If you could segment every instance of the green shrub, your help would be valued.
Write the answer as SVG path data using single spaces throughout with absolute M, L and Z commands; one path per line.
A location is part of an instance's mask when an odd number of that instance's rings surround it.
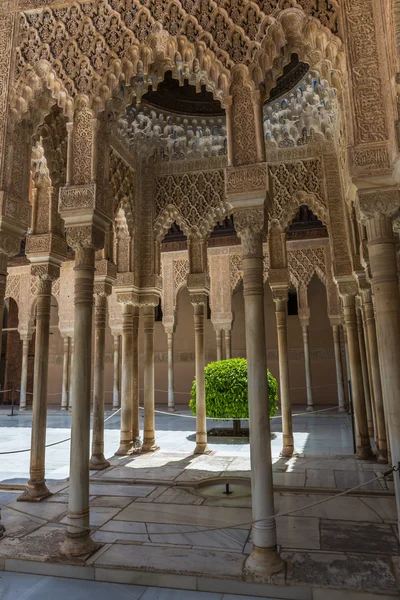
M 205 369 L 206 413 L 208 417 L 219 419 L 225 418 L 248 419 L 248 393 L 247 360 L 243 358 L 236 358 L 232 359 L 219 361 L 208 364 Z M 277 392 L 278 388 L 276 380 L 268 369 L 267 374 L 268 380 L 268 389 L 269 411 L 270 417 L 275 416 L 277 409 Z M 189 405 L 193 413 L 196 414 L 196 381 L 194 381 L 191 392 L 191 399 Z

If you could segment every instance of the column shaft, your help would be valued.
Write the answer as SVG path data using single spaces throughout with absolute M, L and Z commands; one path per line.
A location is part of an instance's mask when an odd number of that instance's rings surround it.
M 38 501 L 51 495 L 45 483 L 45 454 L 46 436 L 48 368 L 51 298 L 51 281 L 46 279 L 40 279 L 36 310 L 36 328 L 34 370 L 34 379 L 32 413 L 32 430 L 30 464 L 30 478 L 27 484 L 25 492 L 17 499 L 21 501 Z
M 119 448 L 115 454 L 118 455 L 128 455 L 132 450 L 133 433 L 132 432 L 132 397 L 133 375 L 133 306 L 130 304 L 123 304 L 122 345 L 122 366 L 121 389 L 121 421 L 120 444 Z
M 216 330 L 216 341 L 217 357 L 217 361 L 221 361 L 222 359 L 222 332 L 219 328 L 219 330 Z
M 68 405 L 68 409 L 72 411 L 73 395 L 73 391 L 74 367 L 74 340 L 73 335 L 70 339 L 70 353 L 69 376 L 69 386 Z
M 364 302 L 364 309 L 367 335 L 370 354 L 371 377 L 374 394 L 376 422 L 376 435 L 378 450 L 378 462 L 387 463 L 387 442 L 385 416 L 382 389 L 377 337 L 375 322 L 374 311 L 372 301 L 368 302 Z
M 174 335 L 173 331 L 167 331 L 168 355 L 168 410 L 172 412 L 175 410 L 174 387 Z
M 154 306 L 146 304 L 143 308 L 144 336 L 144 437 L 142 451 L 147 452 L 154 451 L 158 449 L 155 442 L 155 401 L 154 378 Z
M 105 357 L 105 339 L 107 308 L 107 299 L 106 295 L 96 295 L 95 300 L 95 339 L 94 362 L 93 401 L 93 422 L 92 445 L 92 455 L 90 461 L 90 468 L 99 470 L 107 468 L 110 464 L 105 458 L 104 453 L 104 402 L 105 396 L 104 379 Z
M 305 368 L 306 383 L 307 403 L 307 411 L 309 412 L 314 410 L 313 402 L 312 389 L 311 364 L 310 358 L 309 339 L 309 330 L 307 324 L 302 324 L 303 344 L 304 348 Z
M 368 434 L 369 438 L 373 438 L 374 434 L 372 410 L 371 397 L 369 383 L 367 360 L 365 341 L 362 322 L 361 313 L 359 308 L 356 309 L 357 323 L 357 328 L 360 352 L 361 366 L 362 377 L 366 411 L 367 415 Z
M 205 381 L 204 371 L 205 367 L 204 323 L 205 317 L 206 295 L 204 294 L 204 303 L 193 303 L 194 315 L 195 343 L 195 366 L 196 388 L 196 441 L 195 454 L 201 454 L 207 452 L 207 433 L 206 410 Z
M 225 359 L 228 360 L 230 359 L 232 355 L 231 348 L 231 330 L 229 329 L 225 329 L 224 331 L 225 345 Z
M 140 427 L 139 402 L 140 395 L 139 397 L 139 306 L 133 306 L 133 335 L 132 368 L 132 430 L 133 452 L 141 452 Z
M 337 386 L 338 402 L 338 412 L 344 412 L 346 411 L 344 390 L 343 375 L 341 353 L 340 344 L 340 340 L 339 325 L 332 325 L 333 336 L 334 346 L 335 362 L 336 370 Z
M 8 258 L 6 254 L 0 252 L 0 356 L 1 358 L 2 345 L 3 323 L 4 306 L 5 294 L 7 278 L 7 268 Z
M 353 295 L 346 295 L 343 299 L 345 324 L 346 328 L 349 357 L 350 374 L 352 395 L 354 410 L 356 421 L 356 433 L 357 445 L 356 458 L 361 459 L 367 459 L 373 456 L 370 444 L 365 400 L 363 384 L 360 349 L 358 337 L 355 298 Z
M 20 391 L 20 399 L 19 410 L 22 411 L 26 409 L 27 395 L 27 389 L 28 367 L 28 361 L 29 339 L 23 339 L 22 356 L 21 380 Z
M 61 410 L 65 411 L 68 407 L 69 395 L 69 388 L 68 390 L 69 382 L 69 369 L 70 355 L 69 357 L 70 351 L 70 339 L 67 335 L 64 339 L 63 369 L 62 390 Z
M 120 342 L 120 335 L 114 335 L 114 354 L 113 359 L 114 357 L 113 380 L 113 409 L 118 409 L 120 405 L 119 391 L 120 383 L 120 368 L 119 364 Z
M 289 383 L 289 367 L 288 354 L 287 331 L 287 299 L 278 298 L 274 299 L 276 307 L 276 315 L 278 342 L 279 372 L 280 378 L 280 388 L 281 406 L 282 420 L 283 442 L 283 447 L 281 452 L 281 456 L 288 457 L 292 456 L 294 449 L 292 418 L 292 412 L 290 400 Z
M 73 398 L 72 413 L 69 491 L 69 508 L 67 516 L 67 535 L 61 547 L 61 552 L 70 555 L 82 555 L 92 552 L 97 546 L 90 537 L 89 514 L 89 476 L 90 430 L 91 378 L 92 354 L 92 330 L 95 250 L 86 248 L 77 248 L 75 252 L 74 335 L 74 359 L 72 377 L 72 394 Z

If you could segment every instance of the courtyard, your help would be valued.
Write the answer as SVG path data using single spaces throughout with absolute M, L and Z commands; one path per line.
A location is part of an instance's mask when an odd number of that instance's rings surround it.
M 108 469 L 90 472 L 90 527 L 99 549 L 91 556 L 66 561 L 57 550 L 64 535 L 69 493 L 68 475 L 69 441 L 47 448 L 47 483 L 53 495 L 39 503 L 18 503 L 17 499 L 29 475 L 29 452 L 2 456 L 0 476 L 2 519 L 7 533 L 0 545 L 6 571 L 100 581 L 121 585 L 137 585 L 208 592 L 213 600 L 229 593 L 272 598 L 327 598 L 326 593 L 371 592 L 382 598 L 398 595 L 399 547 L 396 526 L 397 521 L 393 482 L 380 476 L 388 467 L 369 461 L 356 461 L 353 456 L 351 422 L 348 414 L 324 407 L 310 414 L 300 407 L 293 416 L 296 455 L 287 460 L 279 456 L 281 445 L 281 418 L 271 420 L 274 489 L 279 549 L 286 562 L 286 570 L 267 583 L 250 583 L 242 580 L 243 563 L 252 548 L 251 525 L 250 451 L 246 438 L 209 438 L 209 454 L 194 456 L 195 423 L 187 409 L 168 415 L 161 405 L 156 417 L 157 442 L 161 449 L 154 453 L 121 457 L 112 456 L 119 443 L 119 413 L 107 410 L 105 428 L 105 453 L 111 464 Z M 0 416 L 1 439 L 0 452 L 13 452 L 30 447 L 31 413 L 8 416 L 9 407 Z M 69 438 L 70 415 L 57 411 L 48 411 L 47 445 Z M 365 485 L 345 496 L 329 498 L 365 483 Z M 232 425 L 208 420 L 208 428 Z M 150 594 L 144 587 L 139 593 Z

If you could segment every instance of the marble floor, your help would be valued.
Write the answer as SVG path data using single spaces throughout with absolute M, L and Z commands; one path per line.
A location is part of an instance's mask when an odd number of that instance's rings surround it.
M 106 424 L 106 454 L 111 457 L 111 466 L 103 471 L 90 473 L 90 522 L 93 537 L 100 549 L 84 561 L 65 561 L 57 550 L 64 536 L 69 492 L 67 477 L 68 443 L 47 449 L 48 484 L 53 495 L 41 503 L 23 504 L 16 501 L 20 491 L 12 488 L 15 483 L 27 481 L 26 455 L 3 455 L 1 462 L 0 504 L 7 535 L 0 543 L 0 570 L 52 576 L 76 577 L 86 580 L 94 579 L 112 584 L 138 584 L 146 586 L 190 590 L 187 595 L 158 596 L 143 590 L 143 598 L 198 598 L 192 592 L 212 592 L 216 598 L 230 598 L 224 593 L 271 598 L 330 598 L 324 593 L 333 588 L 353 593 L 399 594 L 400 564 L 396 509 L 392 482 L 377 477 L 387 468 L 372 461 L 355 461 L 351 451 L 352 438 L 347 416 L 328 413 L 302 414 L 294 419 L 296 455 L 289 459 L 280 458 L 280 418 L 273 421 L 273 467 L 279 548 L 286 562 L 286 570 L 271 581 L 270 587 L 242 581 L 243 564 L 252 547 L 251 520 L 250 459 L 248 442 L 236 439 L 210 440 L 210 455 L 194 456 L 193 421 L 180 416 L 158 415 L 156 423 L 157 437 L 161 450 L 151 454 L 126 457 L 111 456 L 118 442 L 119 416 Z M 30 417 L 28 413 L 17 417 L 0 416 L 0 431 L 6 430 L 0 445 L 0 452 L 23 448 L 30 433 Z M 69 415 L 49 412 L 48 443 L 68 436 Z M 337 492 L 365 483 L 364 487 L 344 497 L 333 497 Z M 224 494 L 228 482 L 230 494 Z
M 335 411 L 318 413 L 311 415 L 304 413 L 304 407 L 296 407 L 295 414 L 300 414 L 293 419 L 296 452 L 306 456 L 349 455 L 353 453 L 350 423 L 347 415 L 338 415 Z M 21 450 L 30 448 L 32 415 L 30 411 L 9 416 L 10 407 L 0 408 L 0 483 L 25 483 L 29 476 L 29 452 L 22 453 Z M 189 409 L 182 409 L 178 414 L 168 415 L 156 414 L 156 428 L 157 442 L 162 451 L 189 453 L 195 448 L 195 419 L 189 417 Z M 49 447 L 46 452 L 46 462 L 47 480 L 52 481 L 60 481 L 69 476 L 69 465 L 70 445 L 67 441 L 58 445 Z M 48 412 L 47 429 L 47 445 L 69 438 L 70 434 L 71 418 L 69 414 L 51 408 Z M 218 456 L 249 457 L 249 444 L 247 439 L 215 439 L 209 438 L 209 448 Z M 118 413 L 105 424 L 105 456 L 112 456 L 119 444 L 120 417 Z M 273 433 L 271 445 L 273 458 L 278 460 L 282 444 L 281 418 L 271 420 L 271 428 Z M 230 427 L 231 423 L 225 423 L 209 420 L 207 424 L 209 430 L 216 426 Z M 107 418 L 113 414 L 109 409 L 106 413 Z M 1 454 L 15 451 L 19 452 L 16 454 Z M 141 414 L 141 426 L 144 418 Z M 166 406 L 159 406 L 162 411 Z

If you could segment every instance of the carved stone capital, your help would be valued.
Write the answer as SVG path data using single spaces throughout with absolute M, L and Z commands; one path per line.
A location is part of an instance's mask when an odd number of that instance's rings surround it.
M 59 265 L 50 263 L 42 263 L 38 264 L 31 264 L 31 275 L 38 278 L 40 280 L 45 281 L 52 282 L 59 278 L 60 274 L 60 269 Z
M 190 296 L 190 300 L 193 306 L 205 306 L 207 305 L 207 301 L 208 295 L 205 293 L 199 293 L 201 292 L 193 293 L 191 291 Z
M 96 297 L 100 297 L 104 298 L 109 296 L 112 292 L 112 284 L 107 282 L 96 282 L 96 278 L 95 277 L 94 290 L 93 295 Z
M 45 234 L 29 235 L 26 238 L 26 254 L 28 259 L 32 262 L 51 260 L 60 263 L 66 259 L 67 253 L 67 245 L 65 239 L 57 235 L 50 233 Z
M 258 208 L 244 209 L 239 209 L 234 212 L 234 218 L 235 228 L 242 243 L 243 257 L 262 257 L 263 253 L 264 219 L 264 210 L 263 206 Z
M 358 193 L 359 206 L 362 219 L 367 220 L 373 218 L 378 213 L 384 214 L 388 217 L 392 218 L 400 211 L 400 190 L 396 189 L 392 189 L 388 190 L 374 190 L 365 192 L 360 190 Z
M 268 276 L 271 289 L 276 288 L 286 288 L 288 289 L 290 281 L 289 268 L 273 269 L 270 268 L 268 272 Z
M 139 290 L 136 288 L 126 288 L 120 287 L 122 288 L 115 288 L 118 303 L 125 305 L 139 306 Z
M 191 294 L 203 294 L 208 295 L 210 290 L 210 279 L 208 273 L 195 273 L 197 274 L 190 273 L 187 277 L 187 288 Z
M 80 225 L 67 228 L 67 243 L 76 251 L 82 248 L 86 248 L 96 250 L 101 249 L 104 245 L 104 231 L 96 228 L 90 224 L 88 225 Z
M 304 308 L 299 308 L 298 311 L 298 315 L 302 326 L 309 326 L 310 320 L 310 309 L 311 308 L 308 307 Z
M 336 278 L 338 289 L 339 294 L 343 301 L 348 297 L 356 297 L 358 293 L 358 287 L 357 282 L 355 278 L 344 278 L 340 279 Z
M 161 290 L 145 289 L 141 289 L 139 296 L 139 303 L 141 307 L 146 306 L 150 306 L 154 307 L 158 306 Z

